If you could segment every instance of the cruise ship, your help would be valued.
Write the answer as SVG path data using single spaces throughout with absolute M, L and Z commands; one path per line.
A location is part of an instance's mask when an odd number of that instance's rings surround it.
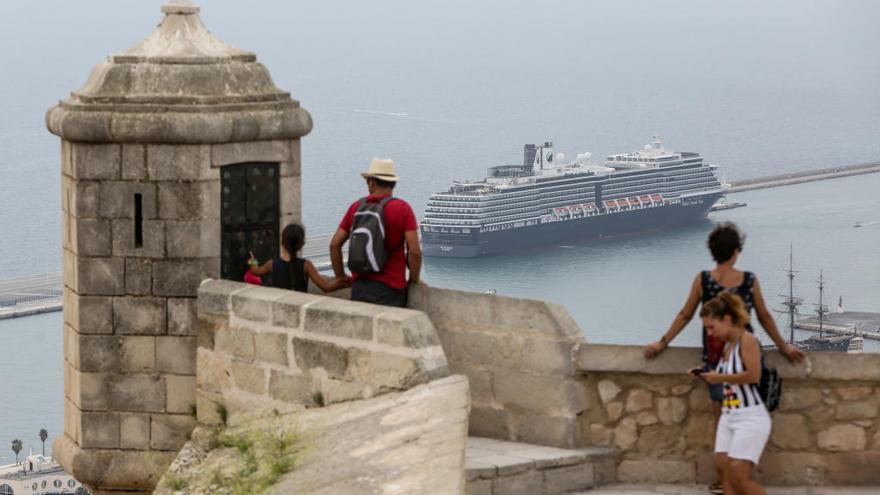
M 570 243 L 598 238 L 652 231 L 689 223 L 705 217 L 710 209 L 730 186 L 719 182 L 716 165 L 706 164 L 698 153 L 666 151 L 656 135 L 652 142 L 639 151 L 608 156 L 603 166 L 593 164 L 589 153 L 578 154 L 575 160 L 566 162 L 564 155 L 555 153 L 552 142 L 525 145 L 523 164 L 494 166 L 488 169 L 487 177 L 479 181 L 454 182 L 447 191 L 431 194 L 420 228 L 424 255 L 440 257 L 476 257 L 553 244 Z

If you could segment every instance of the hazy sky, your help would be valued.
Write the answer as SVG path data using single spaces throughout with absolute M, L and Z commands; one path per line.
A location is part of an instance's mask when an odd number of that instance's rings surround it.
M 880 28 L 880 1 L 861 1 L 567 1 L 275 1 L 205 0 L 200 3 L 205 24 L 225 41 L 257 53 L 280 87 L 292 92 L 313 115 L 316 129 L 303 140 L 305 214 L 322 231 L 333 230 L 338 203 L 362 192 L 355 174 L 374 156 L 396 157 L 407 179 L 401 186 L 419 211 L 430 192 L 445 188 L 451 180 L 477 177 L 490 165 L 519 161 L 523 143 L 553 140 L 568 155 L 590 150 L 595 157 L 638 148 L 658 132 L 671 149 L 700 151 L 731 179 L 880 159 Z M 34 208 L 54 217 L 58 140 L 45 131 L 42 118 L 47 107 L 84 83 L 92 67 L 109 54 L 123 51 L 145 37 L 160 19 L 159 0 L 44 0 L 37 2 L 0 2 L 0 93 L 5 111 L 0 124 L 0 175 L 12 178 L 17 189 L 33 190 L 50 183 L 48 196 L 35 199 Z M 406 118 L 355 113 L 357 109 L 408 113 Z

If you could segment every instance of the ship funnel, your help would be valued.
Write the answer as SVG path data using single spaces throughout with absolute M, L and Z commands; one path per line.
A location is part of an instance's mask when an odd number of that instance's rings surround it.
M 538 148 L 535 144 L 525 144 L 524 147 L 524 152 L 523 167 L 530 167 L 534 165 L 537 152 Z
M 554 154 L 553 146 L 552 142 L 545 142 L 544 145 L 537 148 L 533 164 L 533 170 L 536 172 L 540 170 L 547 169 L 555 167 L 556 158 Z
M 530 166 L 536 172 L 546 168 L 555 168 L 556 158 L 553 151 L 553 142 L 546 142 L 540 146 L 532 144 L 526 144 L 524 147 L 524 166 Z

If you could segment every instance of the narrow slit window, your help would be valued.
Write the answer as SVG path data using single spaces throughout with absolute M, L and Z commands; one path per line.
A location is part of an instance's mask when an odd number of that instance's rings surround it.
M 70 189 L 66 189 L 66 194 L 67 226 L 67 230 L 68 244 L 72 243 L 72 239 L 71 228 L 70 224 L 73 220 L 73 212 L 71 209 L 71 193 Z
M 134 198 L 135 215 L 134 224 L 134 238 L 135 248 L 143 248 L 143 222 L 142 199 L 142 194 L 138 193 L 135 193 Z

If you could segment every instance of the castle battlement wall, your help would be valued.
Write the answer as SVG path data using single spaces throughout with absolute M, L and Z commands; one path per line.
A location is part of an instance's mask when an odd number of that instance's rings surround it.
M 671 348 L 654 360 L 644 360 L 642 347 L 586 344 L 578 347 L 577 368 L 585 375 L 588 395 L 598 398 L 581 418 L 580 429 L 586 444 L 615 447 L 620 450 L 618 481 L 630 483 L 679 483 L 708 482 L 715 474 L 711 455 L 714 438 L 714 419 L 705 383 L 687 375 L 686 370 L 700 363 L 700 348 Z M 874 468 L 880 464 L 880 354 L 810 353 L 805 364 L 792 365 L 775 351 L 766 353 L 766 365 L 777 368 L 783 378 L 783 395 L 779 409 L 771 414 L 773 422 L 770 440 L 759 465 L 758 476 L 770 485 L 880 485 L 880 473 Z
M 211 280 L 201 284 L 198 301 L 199 329 L 196 371 L 197 379 L 197 407 L 199 421 L 211 424 L 220 421 L 218 411 L 222 409 L 231 414 L 265 408 L 287 410 L 369 398 L 393 391 L 399 391 L 449 375 L 447 361 L 433 325 L 426 315 L 419 311 L 347 301 L 335 298 L 226 281 Z
M 452 372 L 468 376 L 472 400 L 470 422 L 471 435 L 560 447 L 576 447 L 582 445 L 578 417 L 591 406 L 585 377 L 576 370 L 573 355 L 578 345 L 584 342 L 580 329 L 564 307 L 549 302 L 421 286 L 410 290 L 410 307 L 424 311 L 437 330 Z

